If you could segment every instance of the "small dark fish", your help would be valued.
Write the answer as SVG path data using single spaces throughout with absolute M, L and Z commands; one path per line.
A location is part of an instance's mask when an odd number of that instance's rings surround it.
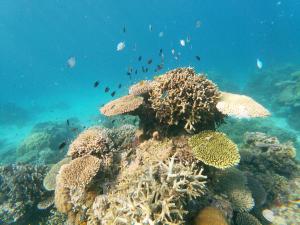
M 101 104 L 101 108 L 102 107 L 106 104 L 102 103 L 104 104 Z
M 136 75 L 138 72 L 136 68 L 135 73 Z
M 129 72 L 127 72 L 127 75 L 130 76 L 132 74 Z
M 98 86 L 100 82 L 99 81 L 95 81 L 94 86 L 95 88 L 98 87 Z
M 62 142 L 59 146 L 58 148 L 59 150 L 65 147 L 66 146 L 66 142 Z
M 116 93 L 114 90 L 111 94 L 112 97 L 114 97 Z
M 164 65 L 161 64 L 157 65 L 157 71 L 161 70 L 162 68 L 163 70 L 163 66 Z
M 152 63 L 152 59 L 149 59 L 147 63 L 150 64 Z
M 124 24 L 123 29 L 123 33 L 126 33 L 126 26 Z
M 159 52 L 160 57 L 161 56 L 163 52 L 163 51 L 162 47 Z
M 114 124 L 116 120 L 115 119 L 110 122 Z
M 74 127 L 76 128 L 72 128 L 71 131 L 76 132 L 74 131 L 78 131 L 78 128 Z
M 138 61 L 141 61 L 142 60 L 142 56 L 139 56 L 138 59 Z
M 195 57 L 199 62 L 200 60 L 200 56 L 195 56 Z
M 70 123 L 68 119 L 67 118 L 67 122 L 66 120 L 68 127 L 70 124 Z
M 122 84 L 119 84 L 118 86 L 119 90 L 122 86 Z
M 143 65 L 142 67 L 142 71 L 145 72 L 145 69 Z
M 148 68 L 147 69 L 146 67 L 145 72 L 148 72 Z
M 110 88 L 108 87 L 106 87 L 104 91 L 105 91 L 105 93 L 109 92 Z

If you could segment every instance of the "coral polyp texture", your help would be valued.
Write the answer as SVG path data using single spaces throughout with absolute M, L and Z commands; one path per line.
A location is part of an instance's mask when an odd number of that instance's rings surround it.
M 161 123 L 169 125 L 183 126 L 188 131 L 194 131 L 199 124 L 211 123 L 214 119 L 215 115 L 218 114 L 216 107 L 220 93 L 217 87 L 213 82 L 209 80 L 203 75 L 197 75 L 192 68 L 177 68 L 179 69 L 172 70 L 156 78 L 151 91 L 149 92 L 150 96 L 149 100 L 152 108 L 154 109 L 157 120 Z
M 133 85 L 129 88 L 129 94 L 131 94 L 137 96 L 147 94 L 152 90 L 154 82 L 149 80 L 143 80 Z
M 238 213 L 235 220 L 235 224 L 240 225 L 262 225 L 262 223 L 254 216 L 249 213 L 245 212 L 241 212 L 243 213 Z
M 132 95 L 128 95 L 112 101 L 107 104 L 100 109 L 101 113 L 105 115 L 106 116 L 113 116 L 127 113 L 132 112 L 139 108 L 142 104 L 143 102 L 143 98 L 138 96 Z
M 226 115 L 233 116 L 234 116 L 238 118 L 246 118 L 261 117 L 265 117 L 270 115 L 270 112 L 260 104 L 248 96 L 236 94 L 225 92 L 221 92 L 221 96 L 219 101 L 216 106 L 219 111 Z
M 213 131 L 204 131 L 189 138 L 189 145 L 192 149 L 193 153 L 197 159 L 203 162 L 208 165 L 221 169 L 225 169 L 233 166 L 238 164 L 240 160 L 240 156 L 238 150 L 237 145 L 230 140 L 224 133 Z
M 82 157 L 80 156 L 89 155 L 97 155 L 102 156 L 109 153 L 113 146 L 113 142 L 112 141 L 105 130 L 105 129 L 98 127 L 92 127 L 85 130 L 70 144 L 69 149 L 67 154 L 73 158 Z
M 207 207 L 200 211 L 195 220 L 195 225 L 228 225 L 228 224 L 223 214 L 219 209 L 212 207 Z

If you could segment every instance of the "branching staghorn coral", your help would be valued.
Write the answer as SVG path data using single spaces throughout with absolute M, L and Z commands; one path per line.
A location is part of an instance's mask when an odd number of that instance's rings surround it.
M 94 213 L 103 224 L 125 224 L 136 223 L 159 224 L 179 224 L 183 223 L 183 217 L 187 212 L 183 209 L 187 200 L 196 198 L 204 193 L 205 181 L 206 176 L 202 175 L 203 169 L 197 170 L 194 164 L 189 166 L 185 166 L 181 163 L 175 161 L 175 157 L 172 157 L 167 164 L 163 162 L 157 162 L 150 165 L 141 166 L 135 175 L 131 173 L 122 177 L 115 189 L 106 196 L 100 196 L 98 200 L 93 204 Z

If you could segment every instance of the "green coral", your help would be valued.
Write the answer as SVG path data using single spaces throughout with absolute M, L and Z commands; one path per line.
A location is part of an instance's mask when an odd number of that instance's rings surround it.
M 203 162 L 208 165 L 221 169 L 225 169 L 233 166 L 238 164 L 240 160 L 240 156 L 238 150 L 237 145 L 230 140 L 224 133 L 213 131 L 204 131 L 200 133 L 192 136 L 188 141 L 189 145 L 192 149 L 194 156 L 199 160 Z
M 235 224 L 240 225 L 262 225 L 258 219 L 254 216 L 249 213 L 245 212 L 241 212 L 243 213 L 238 213 L 235 220 Z

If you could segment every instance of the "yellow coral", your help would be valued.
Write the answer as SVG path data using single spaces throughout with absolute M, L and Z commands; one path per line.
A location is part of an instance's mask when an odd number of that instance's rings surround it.
M 101 113 L 106 116 L 111 116 L 123 114 L 134 111 L 135 110 L 143 103 L 143 98 L 138 96 L 131 95 L 127 95 L 112 101 L 102 107 L 100 110 Z
M 193 153 L 196 158 L 206 164 L 217 168 L 222 169 L 228 168 L 238 164 L 240 160 L 240 156 L 238 150 L 237 145 L 230 140 L 224 133 L 212 131 L 204 131 L 191 137 L 188 142 L 190 147 L 192 148 Z
M 67 154 L 73 158 L 74 158 L 86 155 L 96 155 L 100 157 L 104 155 L 105 154 L 110 152 L 110 148 L 112 145 L 112 141 L 108 136 L 106 132 L 102 128 L 98 127 L 92 127 L 85 130 L 81 133 L 79 135 L 71 144 L 69 147 L 69 149 Z
M 233 116 L 240 118 L 241 118 L 264 117 L 269 116 L 270 112 L 260 104 L 248 96 L 236 94 L 225 92 L 221 92 L 221 96 L 219 101 L 216 106 L 219 111 L 226 115 Z
M 195 220 L 195 225 L 228 225 L 228 224 L 223 214 L 219 209 L 212 207 L 207 207 L 200 211 Z

